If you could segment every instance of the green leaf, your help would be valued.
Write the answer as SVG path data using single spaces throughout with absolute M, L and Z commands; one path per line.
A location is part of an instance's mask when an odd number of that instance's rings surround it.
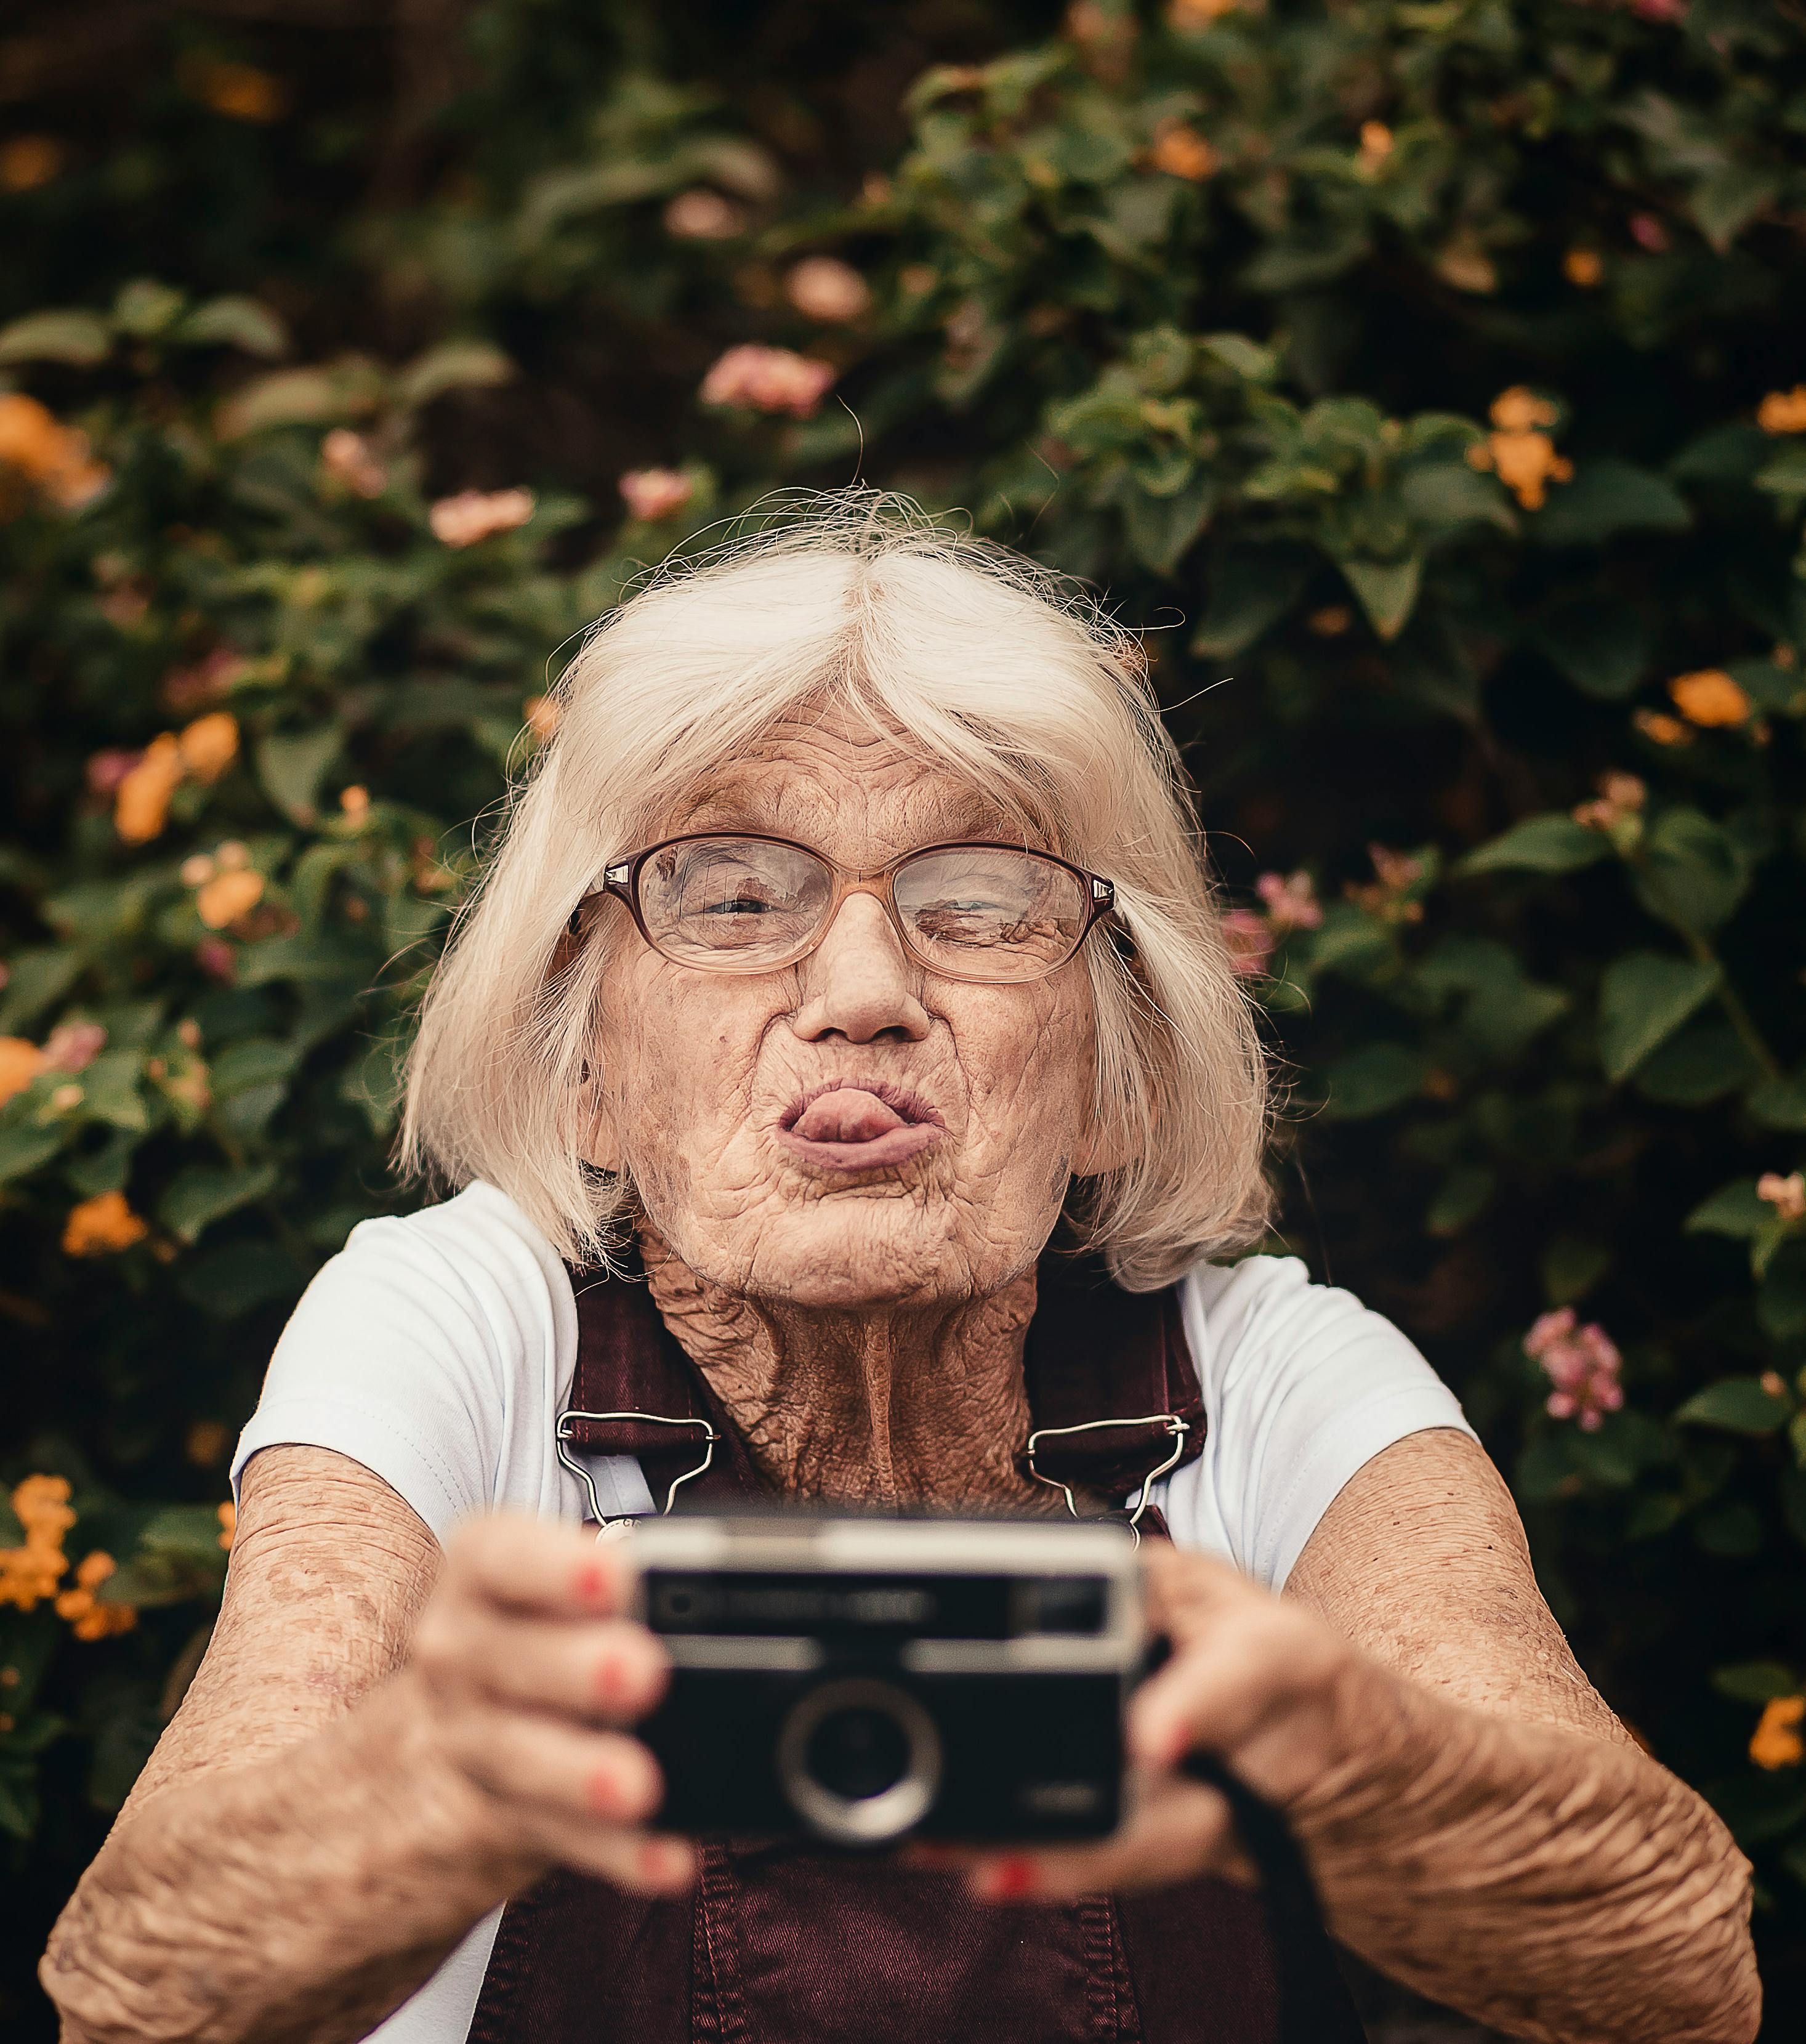
M 317 820 L 316 800 L 322 778 L 342 748 L 344 733 L 338 724 L 329 722 L 310 731 L 263 736 L 256 744 L 256 756 L 259 778 L 275 804 L 291 821 L 304 826 Z
M 286 330 L 277 315 L 259 301 L 245 296 L 229 295 L 208 302 L 184 315 L 170 336 L 178 344 L 229 346 L 259 356 L 276 357 L 285 352 L 289 344 Z
M 1596 546 L 1623 531 L 1682 532 L 1693 524 L 1692 509 L 1671 484 L 1655 473 L 1615 457 L 1604 457 L 1579 465 L 1571 482 L 1554 486 L 1544 509 L 1527 515 L 1527 536 L 1540 544 L 1553 547 Z
M 268 1162 L 241 1169 L 226 1169 L 190 1164 L 176 1176 L 159 1203 L 158 1213 L 164 1225 L 184 1242 L 193 1243 L 211 1223 L 267 1196 L 273 1189 L 279 1176 L 275 1165 Z
M 1423 563 L 1421 555 L 1413 555 L 1401 562 L 1385 563 L 1345 559 L 1339 563 L 1344 577 L 1358 599 L 1375 632 L 1383 640 L 1394 639 L 1407 623 L 1418 597 Z
M 1763 1330 L 1776 1341 L 1791 1343 L 1806 1335 L 1806 1239 L 1796 1235 L 1783 1237 L 1775 1247 L 1763 1274 L 1757 1297 L 1757 1318 Z
M 1708 1105 L 1746 1085 L 1759 1071 L 1749 1050 L 1731 1028 L 1720 1020 L 1703 1020 L 1689 1026 L 1667 1041 L 1639 1067 L 1633 1081 L 1639 1093 L 1663 1105 L 1691 1107 Z
M 1806 1132 L 1806 1068 L 1766 1080 L 1753 1089 L 1744 1103 L 1753 1118 L 1764 1126 L 1790 1132 Z
M 222 1247 L 198 1256 L 183 1267 L 179 1285 L 185 1295 L 208 1313 L 224 1321 L 237 1318 L 277 1299 L 291 1301 L 303 1289 L 308 1275 L 286 1251 L 271 1243 L 253 1242 Z
M 1774 1699 L 1797 1692 L 1800 1680 L 1786 1665 L 1770 1660 L 1756 1660 L 1722 1667 L 1713 1671 L 1711 1678 L 1712 1687 L 1720 1694 L 1734 1700 L 1758 1707 Z
M 1579 870 L 1608 855 L 1612 847 L 1604 835 L 1562 814 L 1551 813 L 1523 819 L 1496 839 L 1469 853 L 1457 863 L 1454 871 L 1461 876 L 1509 869 L 1560 874 Z
M 1720 255 L 1726 252 L 1746 227 L 1777 199 L 1781 191 L 1780 181 L 1770 173 L 1754 166 L 1732 163 L 1705 177 L 1695 186 L 1687 207 L 1706 240 Z
M 43 311 L 23 316 L 0 329 L 0 363 L 54 361 L 76 367 L 88 367 L 103 360 L 111 350 L 113 338 L 110 323 L 90 312 L 71 309 Z
M 515 365 L 506 354 L 490 343 L 475 339 L 448 340 L 428 350 L 397 376 L 394 387 L 397 398 L 411 409 L 424 406 L 452 389 L 493 386 L 510 381 L 516 373 Z
M 1490 524 L 1512 535 L 1518 531 L 1519 520 L 1497 479 L 1478 473 L 1464 462 L 1443 463 L 1415 467 L 1406 472 L 1400 483 L 1400 495 L 1408 512 L 1418 524 L 1443 534 L 1476 523 Z
M 1369 1045 L 1330 1065 L 1326 1074 L 1329 1091 L 1324 1112 L 1328 1118 L 1346 1120 L 1366 1118 L 1394 1109 L 1419 1093 L 1428 1074 L 1428 1062 L 1420 1052 L 1400 1044 L 1384 1042 Z
M 1754 1178 L 1742 1178 L 1723 1185 L 1693 1209 L 1683 1224 L 1687 1231 L 1716 1233 L 1739 1239 L 1751 1239 L 1770 1225 L 1775 1219 L 1774 1206 L 1758 1197 Z
M 1274 351 L 1241 334 L 1226 332 L 1202 336 L 1198 344 L 1201 348 L 1243 380 L 1265 386 L 1278 380 L 1280 360 Z
M 1305 591 L 1312 574 L 1312 557 L 1301 548 L 1231 546 L 1212 555 L 1208 607 L 1191 640 L 1191 651 L 1205 657 L 1232 658 L 1259 638 L 1290 611 Z
M 1712 1426 L 1730 1431 L 1756 1436 L 1772 1434 L 1785 1425 L 1793 1411 L 1793 1402 L 1788 1396 L 1772 1393 L 1756 1377 L 1739 1377 L 1722 1379 L 1688 1399 L 1672 1416 L 1673 1423 Z
M 1545 614 L 1531 632 L 1532 641 L 1564 677 L 1584 694 L 1600 700 L 1622 700 L 1628 697 L 1647 669 L 1653 651 L 1647 613 L 1612 597 L 1589 597 L 1564 605 Z
M 78 947 L 66 944 L 14 952 L 7 961 L 9 973 L 3 1004 L 0 1004 L 0 1034 L 15 1034 L 29 1027 L 73 985 L 87 963 L 83 953 Z
M 1737 844 L 1723 828 L 1697 809 L 1680 805 L 1664 810 L 1647 829 L 1630 867 L 1632 889 L 1648 912 L 1689 934 L 1706 935 L 1727 920 L 1740 901 L 1748 882 L 1747 866 Z
M 1601 1063 L 1608 1079 L 1622 1081 L 1717 989 L 1721 977 L 1716 964 L 1639 951 L 1613 960 L 1602 976 L 1599 1005 L 1598 1039 Z
M 1124 533 L 1131 551 L 1143 566 L 1159 574 L 1170 574 L 1203 530 L 1211 514 L 1216 496 L 1215 485 L 1208 476 L 1201 474 L 1174 494 L 1158 497 L 1139 489 L 1131 489 L 1124 508 Z
M 29 1174 L 59 1153 L 72 1130 L 68 1122 L 59 1120 L 45 1126 L 22 1123 L 0 1129 L 0 1185 Z

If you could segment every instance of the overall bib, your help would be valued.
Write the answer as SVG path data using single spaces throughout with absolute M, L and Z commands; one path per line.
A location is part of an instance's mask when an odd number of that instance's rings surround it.
M 1363 2034 L 1326 1936 L 1310 1915 L 1268 1909 L 1260 1894 L 1214 1878 L 1198 1879 L 1144 1896 L 1086 1898 L 1072 1905 L 986 1905 L 968 1900 L 959 1876 L 824 1854 L 793 1840 L 749 1845 L 705 1841 L 697 1888 L 683 1900 L 644 1900 L 572 1872 L 555 1871 L 505 1908 L 469 2034 L 470 2044 L 1357 2044 Z M 1201 1449 L 1205 1416 L 1174 1288 L 1153 1295 L 1124 1293 L 1094 1265 L 1045 1258 L 1024 1360 L 1031 1409 L 1042 1476 L 1125 1496 L 1170 1457 L 1189 1461 Z M 575 1381 L 560 1432 L 578 1454 L 636 1455 L 659 1506 L 726 1510 L 763 1491 L 748 1453 L 705 1380 L 664 1327 L 644 1282 L 616 1283 L 590 1272 L 574 1274 L 580 1332 Z

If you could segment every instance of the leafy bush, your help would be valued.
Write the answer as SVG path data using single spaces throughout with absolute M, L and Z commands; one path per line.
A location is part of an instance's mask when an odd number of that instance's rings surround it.
M 0 711 L 16 830 L 1 851 L 0 1304 L 17 1356 L 9 1465 L 20 1524 L 0 1566 L 0 1829 L 53 1908 L 192 1673 L 221 1573 L 221 1470 L 281 1318 L 359 1216 L 406 1203 L 385 1173 L 396 1035 L 507 771 L 536 741 L 561 650 L 651 559 L 779 484 L 896 484 L 1101 584 L 1148 632 L 1292 1093 L 1281 1150 L 1288 1242 L 1401 1321 L 1454 1381 L 1518 1491 L 1546 1587 L 1597 1681 L 1658 1756 L 1707 1789 L 1756 1858 L 1777 2034 L 1806 1973 L 1806 924 L 1802 924 L 1806 501 L 1806 26 L 1762 0 L 1356 0 L 1040 9 L 675 10 L 490 0 L 444 27 L 436 100 L 419 49 L 387 79 L 308 31 L 182 20 L 119 104 L 53 98 L 0 149 L 14 290 L 0 334 Z

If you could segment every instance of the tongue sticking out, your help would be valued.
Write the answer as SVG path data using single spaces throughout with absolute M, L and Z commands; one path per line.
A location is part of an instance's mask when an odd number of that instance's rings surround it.
M 859 1087 L 844 1085 L 813 1099 L 791 1127 L 778 1131 L 778 1139 L 790 1150 L 816 1166 L 829 1170 L 866 1170 L 900 1165 L 940 1140 L 943 1131 L 933 1120 L 909 1120 L 872 1093 Z
M 817 1097 L 794 1124 L 794 1133 L 807 1142 L 854 1145 L 866 1143 L 909 1125 L 899 1114 L 872 1093 L 859 1089 L 843 1088 Z

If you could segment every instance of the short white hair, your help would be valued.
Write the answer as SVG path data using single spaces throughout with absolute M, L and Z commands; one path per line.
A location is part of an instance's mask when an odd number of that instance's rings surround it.
M 1066 1210 L 1078 1244 L 1103 1252 L 1120 1283 L 1143 1290 L 1259 1239 L 1268 1220 L 1266 1075 L 1249 1001 L 1232 965 L 1184 768 L 1162 723 L 1139 640 L 1074 589 L 1019 555 L 940 526 L 905 501 L 861 492 L 809 500 L 778 523 L 659 574 L 595 626 L 554 689 L 557 728 L 524 771 L 425 1000 L 409 1062 L 401 1154 L 406 1166 L 457 1186 L 481 1178 L 505 1189 L 571 1262 L 609 1262 L 636 1208 L 632 1187 L 586 1164 L 594 1069 L 609 1056 L 594 1019 L 613 945 L 566 942 L 567 922 L 605 864 L 647 841 L 703 781 L 786 717 L 826 703 L 853 712 L 970 784 L 1046 847 L 1114 882 L 1116 914 L 1084 947 L 1097 1012 L 1096 1113 L 1120 1163 L 1074 1185 Z

